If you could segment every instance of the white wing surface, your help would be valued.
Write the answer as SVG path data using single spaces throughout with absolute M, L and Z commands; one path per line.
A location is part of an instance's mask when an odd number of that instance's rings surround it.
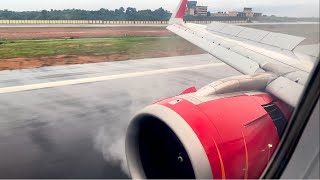
M 206 51 L 217 58 L 229 65 L 240 72 L 247 75 L 253 75 L 263 73 L 272 73 L 274 78 L 270 79 L 270 82 L 266 85 L 265 90 L 292 106 L 295 107 L 304 88 L 303 88 L 313 67 L 313 63 L 317 61 L 319 51 L 305 54 L 300 51 L 299 45 L 305 38 L 255 29 L 222 23 L 214 22 L 209 25 L 202 25 L 182 22 L 183 15 L 174 13 L 173 20 L 167 29 Z M 185 6 L 184 0 L 179 4 Z M 186 7 L 179 7 L 180 10 Z M 181 19 L 180 21 L 176 19 Z

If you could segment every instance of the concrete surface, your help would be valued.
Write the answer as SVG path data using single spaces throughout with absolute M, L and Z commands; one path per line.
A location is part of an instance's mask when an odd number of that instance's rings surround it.
M 73 85 L 63 85 L 51 88 L 7 93 L 0 93 L 0 178 L 127 178 L 125 171 L 126 167 L 124 149 L 124 136 L 130 119 L 136 111 L 153 102 L 161 99 L 179 94 L 185 89 L 192 86 L 200 87 L 218 79 L 240 74 L 236 71 L 222 63 L 208 54 L 190 56 L 126 61 L 79 65 L 62 66 L 0 72 L 0 89 L 9 86 L 31 85 L 36 83 L 53 82 L 104 76 L 117 75 L 138 72 L 143 72 L 176 68 L 178 71 L 165 72 L 152 75 L 148 74 L 139 76 Z M 203 68 L 192 69 L 199 65 Z M 177 69 L 185 66 L 185 70 Z M 217 63 L 216 67 L 211 65 Z

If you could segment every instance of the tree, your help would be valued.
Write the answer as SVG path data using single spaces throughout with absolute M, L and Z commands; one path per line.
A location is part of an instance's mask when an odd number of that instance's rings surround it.
M 119 10 L 124 13 L 125 9 L 122 7 L 120 7 Z
M 48 13 L 50 13 L 46 10 L 42 10 L 40 15 L 39 18 L 39 19 L 43 20 L 47 20 L 48 18 Z
M 137 12 L 136 8 L 128 7 L 126 10 L 126 14 L 127 20 L 137 20 Z

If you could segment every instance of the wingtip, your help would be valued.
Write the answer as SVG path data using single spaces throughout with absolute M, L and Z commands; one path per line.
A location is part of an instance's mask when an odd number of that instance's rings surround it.
M 183 22 L 183 20 L 185 13 L 187 5 L 188 0 L 181 0 L 175 12 L 173 13 L 171 18 L 169 22 L 170 24 L 179 23 Z
M 173 18 L 178 18 L 183 19 L 183 18 L 185 14 L 186 9 L 188 0 L 181 0 L 178 7 L 176 11 L 175 17 Z

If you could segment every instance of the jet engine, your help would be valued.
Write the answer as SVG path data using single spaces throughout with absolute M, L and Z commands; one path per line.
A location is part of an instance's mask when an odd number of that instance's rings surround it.
M 291 107 L 267 93 L 257 90 L 263 88 L 263 82 L 267 80 L 266 76 L 242 76 L 222 80 L 213 83 L 197 91 L 193 88 L 186 90 L 183 94 L 157 102 L 139 112 L 133 119 L 128 128 L 126 139 L 126 153 L 129 170 L 132 178 L 145 179 L 181 179 L 208 179 L 212 178 L 219 179 L 234 178 L 238 179 L 259 178 L 273 155 L 280 140 L 292 111 Z

